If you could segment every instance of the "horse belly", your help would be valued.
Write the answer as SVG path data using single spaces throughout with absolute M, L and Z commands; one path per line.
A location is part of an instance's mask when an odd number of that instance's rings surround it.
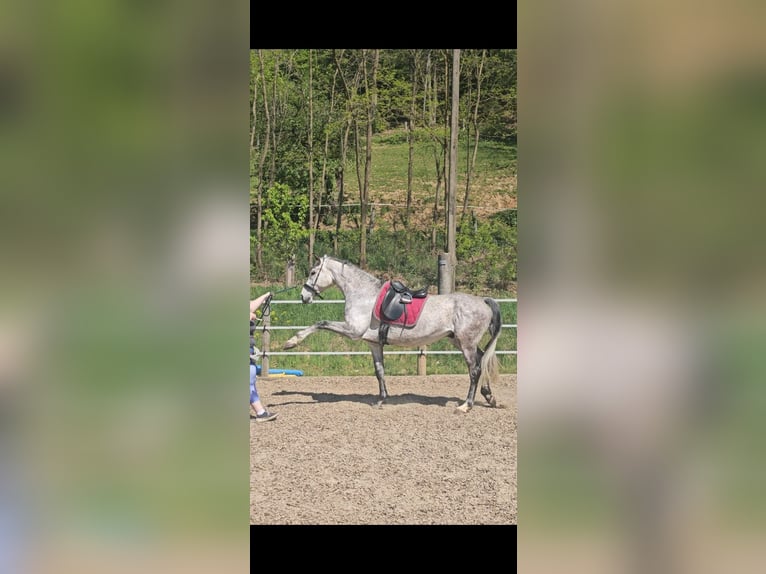
M 417 325 L 413 328 L 406 328 L 392 325 L 389 330 L 388 335 L 388 343 L 392 345 L 401 346 L 415 346 L 428 345 L 452 335 L 451 329 L 443 328 L 433 331 L 427 332 Z

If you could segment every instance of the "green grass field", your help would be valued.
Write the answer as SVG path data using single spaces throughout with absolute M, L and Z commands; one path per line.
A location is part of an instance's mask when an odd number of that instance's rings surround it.
M 364 351 L 365 355 L 275 356 L 270 357 L 270 368 L 281 369 L 300 369 L 307 375 L 325 376 L 330 375 L 374 375 L 371 355 L 366 343 L 352 341 L 334 333 L 321 331 L 312 335 L 291 351 L 299 352 L 313 351 L 345 353 L 351 351 Z M 320 320 L 343 320 L 343 304 L 314 303 L 306 305 L 300 304 L 280 304 L 279 300 L 293 300 L 299 298 L 300 287 L 293 290 L 277 294 L 270 308 L 271 326 L 296 326 L 296 329 L 270 329 L 272 352 L 282 352 L 282 345 L 298 331 L 297 327 L 311 325 Z M 388 347 L 385 362 L 386 373 L 390 375 L 417 375 L 417 355 L 392 355 L 397 350 L 418 350 L 416 349 Z M 461 355 L 433 355 L 427 357 L 427 374 L 457 374 L 468 372 Z M 504 327 L 498 341 L 497 350 L 516 350 L 516 329 Z M 516 324 L 516 303 L 504 302 L 500 304 L 503 324 Z M 516 355 L 498 355 L 502 373 L 516 373 Z M 454 351 L 454 346 L 446 339 L 431 345 L 428 350 Z M 343 299 L 342 293 L 334 286 L 323 294 L 325 300 Z M 262 349 L 263 320 L 255 334 L 256 344 Z M 252 299 L 265 291 L 265 287 L 251 290 Z M 512 295 L 494 294 L 497 299 L 512 298 Z M 486 345 L 488 338 L 486 334 L 481 346 Z M 275 286 L 270 290 L 277 291 L 281 286 Z
M 481 206 L 479 215 L 485 215 L 485 208 L 492 210 L 508 209 L 516 206 L 516 170 L 517 160 L 516 147 L 493 142 L 480 142 L 473 174 L 469 204 Z M 408 148 L 405 131 L 400 130 L 376 135 L 373 141 L 373 155 L 370 179 L 370 202 L 405 204 L 407 184 Z M 439 147 L 427 134 L 420 132 L 415 143 L 413 157 L 413 204 L 431 206 L 436 185 L 434 150 Z M 458 150 L 458 205 L 462 207 L 468 152 L 465 141 L 461 141 Z M 358 198 L 358 184 L 353 158 L 347 165 L 347 198 Z M 383 207 L 378 212 L 384 216 L 392 207 Z M 363 161 L 361 168 L 363 174 Z

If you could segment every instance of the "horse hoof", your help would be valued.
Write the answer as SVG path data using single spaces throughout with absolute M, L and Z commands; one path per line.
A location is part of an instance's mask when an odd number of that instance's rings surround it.
M 489 406 L 494 408 L 495 406 L 496 408 L 497 404 L 495 397 L 493 396 L 489 401 L 488 399 Z
M 462 404 L 455 408 L 454 413 L 455 414 L 460 414 L 467 413 L 470 409 L 470 407 L 466 404 Z
M 297 347 L 297 340 L 294 338 L 292 338 L 286 342 L 283 347 L 284 350 L 290 349 L 295 347 L 296 345 Z

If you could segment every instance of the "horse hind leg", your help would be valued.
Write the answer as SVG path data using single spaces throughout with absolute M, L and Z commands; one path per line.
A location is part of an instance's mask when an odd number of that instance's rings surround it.
M 483 395 L 488 404 L 492 407 L 496 406 L 496 400 L 492 393 L 490 386 L 490 377 L 484 376 L 482 370 L 481 363 L 484 353 L 481 349 L 477 349 L 476 357 L 472 369 L 475 373 L 477 385 L 480 383 L 481 394 Z
M 480 352 L 475 351 L 471 352 L 463 350 L 464 356 L 469 369 L 469 379 L 470 381 L 468 394 L 466 400 L 455 409 L 454 413 L 467 413 L 473 406 L 475 398 L 475 394 L 478 384 L 480 378 L 481 370 L 480 362 L 481 358 Z M 484 389 L 482 386 L 482 392 L 484 395 Z
M 384 369 L 383 345 L 369 342 L 369 346 L 372 352 L 375 374 L 379 384 L 379 397 L 376 405 L 378 408 L 382 408 L 384 402 L 388 395 L 386 387 Z
M 492 407 L 496 407 L 497 403 L 496 399 L 493 395 L 490 387 L 491 373 L 485 372 L 495 368 L 494 364 L 483 372 L 481 364 L 484 353 L 478 348 L 471 361 L 467 356 L 466 361 L 469 365 L 469 373 L 470 383 L 468 395 L 466 401 L 457 407 L 456 406 L 455 412 L 467 413 L 473 406 L 475 398 L 475 394 L 477 386 L 481 385 L 481 392 L 488 404 Z
M 497 379 L 498 375 L 498 363 L 496 355 L 494 353 L 490 356 L 484 359 L 484 354 L 481 350 L 478 358 L 479 366 L 479 382 L 481 385 L 481 392 L 488 404 L 492 407 L 498 407 L 497 402 L 491 391 L 490 382 Z
M 481 363 L 484 353 L 480 348 L 477 351 L 477 355 L 475 361 L 475 367 L 477 370 L 477 380 L 480 384 L 481 393 L 487 402 L 491 407 L 495 407 L 497 405 L 496 400 L 492 393 L 490 386 L 490 381 L 491 377 L 487 376 L 481 376 L 484 374 L 481 367 Z
M 495 398 L 492 393 L 488 381 L 487 381 L 481 385 L 481 393 L 484 397 L 488 404 L 492 407 L 496 407 L 497 403 Z

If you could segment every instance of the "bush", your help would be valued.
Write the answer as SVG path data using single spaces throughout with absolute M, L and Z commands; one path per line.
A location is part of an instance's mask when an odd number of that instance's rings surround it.
M 456 238 L 458 262 L 456 273 L 456 288 L 472 292 L 511 291 L 516 280 L 516 254 L 517 232 L 516 227 L 507 225 L 502 217 L 481 221 L 467 218 L 460 227 Z M 396 278 L 413 287 L 438 286 L 438 254 L 432 251 L 430 233 L 419 230 L 392 231 L 379 228 L 368 236 L 368 271 L 381 278 Z M 283 277 L 285 265 L 290 252 L 266 249 L 264 253 L 264 268 L 252 276 L 260 281 L 276 277 Z M 338 257 L 358 265 L 359 257 L 359 233 L 355 230 L 345 230 L 338 233 Z M 311 269 L 308 260 L 308 241 L 302 241 L 295 246 L 297 280 L 302 281 Z M 333 231 L 317 231 L 315 239 L 315 255 L 333 254 Z M 437 245 L 444 245 L 444 233 L 440 231 L 437 238 Z

